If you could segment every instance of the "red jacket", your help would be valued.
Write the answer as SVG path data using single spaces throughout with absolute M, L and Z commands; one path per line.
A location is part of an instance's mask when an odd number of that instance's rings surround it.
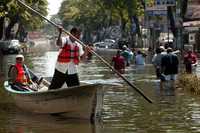
M 25 71 L 22 64 L 15 64 L 15 68 L 16 67 L 18 72 L 15 82 L 22 83 L 23 84 L 27 84 L 29 80 L 30 79 L 26 76 Z
M 114 63 L 114 67 L 116 70 L 125 69 L 125 59 L 121 56 L 114 56 L 112 60 Z
M 189 54 L 188 52 L 184 57 L 184 63 L 187 64 L 195 64 L 197 61 L 197 56 L 193 53 Z
M 61 51 L 58 56 L 58 60 L 56 61 L 63 63 L 67 63 L 71 61 L 72 59 L 74 63 L 77 64 L 79 63 L 79 47 L 77 45 L 72 49 L 70 44 L 65 44 L 64 47 L 62 47 Z

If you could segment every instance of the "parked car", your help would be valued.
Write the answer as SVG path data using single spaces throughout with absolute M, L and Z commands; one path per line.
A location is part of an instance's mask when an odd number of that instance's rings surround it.
M 95 44 L 93 45 L 97 48 L 116 48 L 117 45 L 116 44 L 115 40 L 111 39 L 105 39 L 104 41 L 100 42 L 93 43 Z
M 105 42 L 96 42 L 95 44 L 94 42 L 94 47 L 97 48 L 108 48 L 108 45 L 105 44 Z
M 110 48 L 117 48 L 116 41 L 112 39 L 105 39 L 104 41 L 105 45 L 109 46 L 107 47 Z
M 114 42 L 115 44 L 115 40 L 111 39 L 105 39 L 104 42 L 113 44 Z
M 0 48 L 3 54 L 17 54 L 21 51 L 21 47 L 19 41 L 20 40 L 9 40 L 7 41 L 0 41 Z

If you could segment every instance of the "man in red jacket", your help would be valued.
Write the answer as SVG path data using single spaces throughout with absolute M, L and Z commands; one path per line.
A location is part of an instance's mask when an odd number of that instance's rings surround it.
M 190 74 L 192 73 L 192 67 L 197 65 L 197 58 L 196 54 L 191 51 L 193 50 L 188 50 L 188 51 L 184 56 L 184 61 L 186 72 Z
M 125 71 L 125 60 L 123 56 L 121 56 L 121 51 L 119 51 L 121 50 L 117 51 L 116 57 L 115 55 L 112 59 L 112 63 L 114 67 L 119 73 L 123 74 Z
M 84 51 L 82 46 L 76 39 L 71 36 L 61 36 L 62 34 L 62 27 L 59 27 L 59 35 L 56 44 L 60 47 L 58 56 L 55 68 L 55 70 L 49 89 L 58 89 L 62 87 L 64 83 L 66 83 L 68 87 L 76 86 L 80 85 L 80 83 L 78 73 L 78 67 L 80 60 L 85 58 L 88 52 L 87 53 L 87 49 Z M 75 27 L 70 30 L 71 35 L 72 35 L 78 39 L 80 39 L 81 33 L 81 32 L 79 28 L 78 28 Z

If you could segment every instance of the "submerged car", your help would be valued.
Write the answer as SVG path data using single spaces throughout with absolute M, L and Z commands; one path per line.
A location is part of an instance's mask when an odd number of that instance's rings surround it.
M 20 46 L 19 40 L 10 40 L 6 41 L 0 41 L 0 48 L 3 54 L 18 54 L 19 53 L 21 49 L 21 44 Z

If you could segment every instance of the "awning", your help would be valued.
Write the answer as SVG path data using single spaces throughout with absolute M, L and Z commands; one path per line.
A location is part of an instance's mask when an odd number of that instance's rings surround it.
M 200 28 L 200 21 L 187 21 L 189 22 L 184 22 L 183 25 L 185 27 L 194 27 L 199 26 Z

